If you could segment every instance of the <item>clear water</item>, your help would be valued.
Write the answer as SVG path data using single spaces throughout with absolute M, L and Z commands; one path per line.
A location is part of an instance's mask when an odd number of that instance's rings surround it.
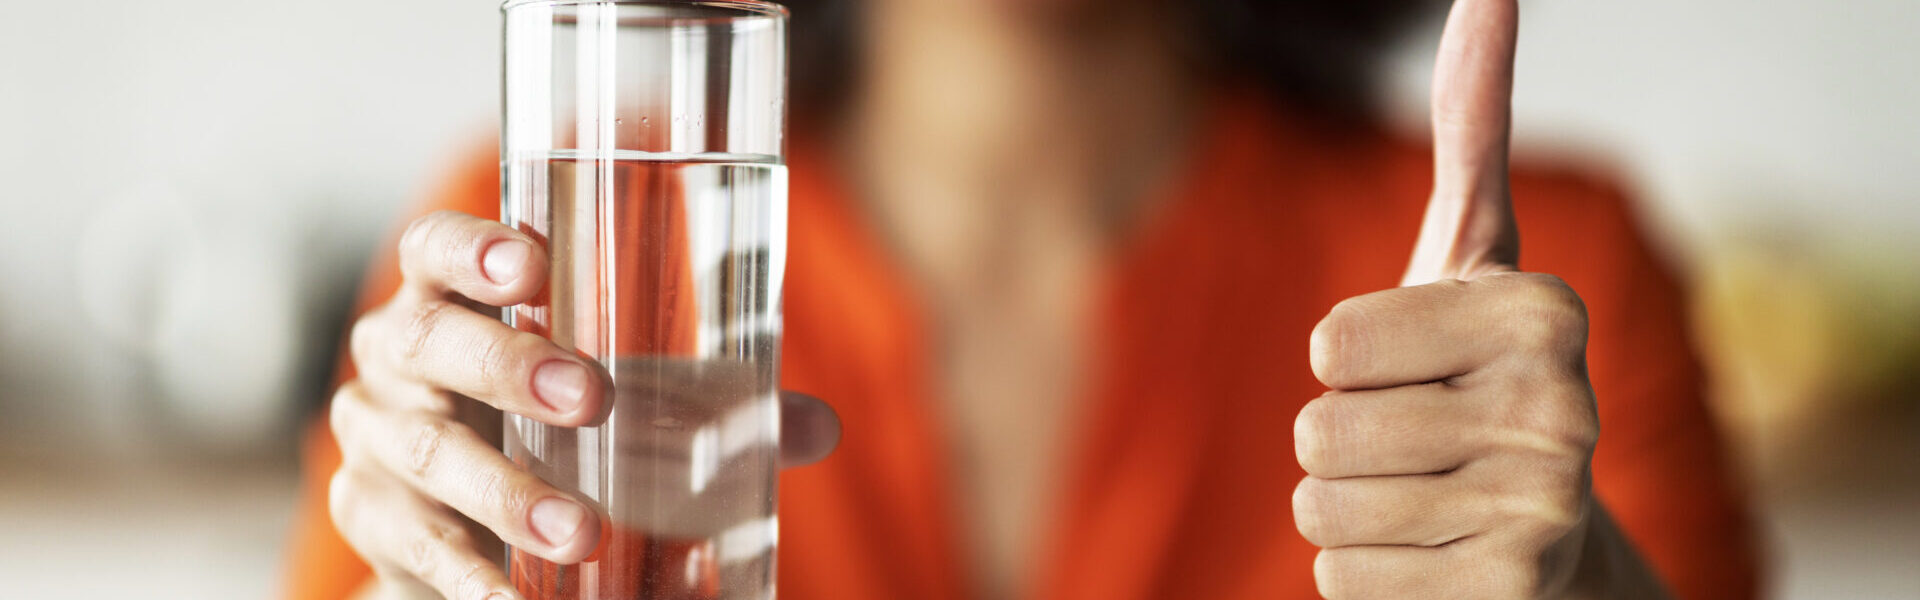
M 736 600 L 772 598 L 777 521 L 774 510 L 778 449 L 777 355 L 780 323 L 778 302 L 785 264 L 786 168 L 761 155 L 670 155 L 629 152 L 596 154 L 570 151 L 509 158 L 505 167 L 503 210 L 507 223 L 545 242 L 551 255 L 549 286 L 536 299 L 508 310 L 505 320 L 518 329 L 537 333 L 601 361 L 613 376 L 618 393 L 605 425 L 576 429 L 556 427 L 509 415 L 505 451 L 533 474 L 594 501 L 608 525 L 593 558 L 578 565 L 556 565 L 515 549 L 510 554 L 510 575 L 522 593 L 534 600 Z

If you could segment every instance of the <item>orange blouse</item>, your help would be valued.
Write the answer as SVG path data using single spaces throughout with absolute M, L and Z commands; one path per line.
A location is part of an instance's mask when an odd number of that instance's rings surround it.
M 1143 600 L 1313 598 L 1313 548 L 1291 523 L 1290 493 L 1304 475 L 1294 459 L 1293 417 L 1323 390 L 1307 367 L 1308 334 L 1320 317 L 1340 299 L 1394 286 L 1409 255 L 1432 178 L 1429 149 L 1372 132 L 1321 125 L 1253 96 L 1214 102 L 1186 167 L 1161 207 L 1104 266 L 1091 316 L 1097 318 L 1085 397 L 1060 503 L 1047 521 L 1030 598 L 1054 600 Z M 844 441 L 827 461 L 781 475 L 779 585 L 783 600 L 941 600 L 973 597 L 931 368 L 924 304 L 865 221 L 824 152 L 800 139 L 791 155 L 789 266 L 785 303 L 782 386 L 830 400 L 844 421 Z M 1589 366 L 1604 432 L 1592 466 L 1596 494 L 1680 598 L 1750 598 L 1759 594 L 1759 545 L 1703 396 L 1701 370 L 1691 350 L 1681 289 L 1640 238 L 1629 205 L 1611 188 L 1565 174 L 1515 169 L 1513 187 L 1527 270 L 1558 274 L 1583 296 L 1591 315 Z M 325 482 L 340 458 L 322 419 L 308 441 L 304 501 L 296 520 L 288 598 L 339 599 L 371 575 L 330 526 Z M 498 215 L 497 160 L 478 155 L 429 207 Z M 378 262 L 363 295 L 363 307 L 387 298 L 397 285 L 397 267 L 390 253 Z

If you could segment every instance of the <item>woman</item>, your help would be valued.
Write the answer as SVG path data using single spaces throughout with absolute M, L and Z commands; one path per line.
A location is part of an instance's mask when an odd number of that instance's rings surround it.
M 1516 10 L 1512 0 L 1462 0 L 1452 9 L 1436 75 L 1432 151 L 1383 137 L 1355 115 L 1353 83 L 1410 2 L 1071 0 L 868 0 L 857 8 L 797 2 L 795 15 L 858 25 L 838 38 L 801 40 L 796 80 L 809 99 L 791 145 L 792 211 L 782 386 L 829 400 L 846 431 L 831 459 L 784 475 L 779 589 L 783 599 L 1034 598 L 1748 597 L 1756 594 L 1755 547 L 1703 402 L 1676 287 L 1646 251 L 1619 196 L 1576 176 L 1508 169 L 1506 154 Z M 540 247 L 492 221 L 498 182 L 489 156 L 434 204 L 479 215 L 438 212 L 415 221 L 375 278 L 351 345 L 358 378 L 348 378 L 312 448 L 310 498 L 296 543 L 294 597 L 435 591 L 454 598 L 512 597 L 513 590 L 463 523 L 564 563 L 583 559 L 597 544 L 599 525 L 591 513 L 508 464 L 463 422 L 453 393 L 561 426 L 584 423 L 607 399 L 605 375 L 564 349 L 520 338 L 468 306 L 517 304 L 544 282 Z M 838 431 L 818 404 L 790 400 L 787 456 L 798 464 L 824 455 Z M 1517 272 L 1518 230 L 1528 233 L 1526 273 Z

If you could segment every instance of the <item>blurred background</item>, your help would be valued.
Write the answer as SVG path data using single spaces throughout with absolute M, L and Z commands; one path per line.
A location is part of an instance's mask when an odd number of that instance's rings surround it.
M 0 557 L 9 598 L 109 598 L 137 589 L 146 598 L 270 597 L 295 490 L 298 429 L 322 400 L 348 303 L 370 250 L 454 160 L 491 139 L 498 103 L 498 15 L 493 0 L 173 2 L 13 2 L 0 18 L 0 265 Z M 1620 172 L 1639 194 L 1649 224 L 1691 283 L 1718 404 L 1772 540 L 1778 598 L 1920 598 L 1920 378 L 1920 36 L 1920 4 L 1907 0 L 1528 3 L 1516 96 L 1518 147 L 1525 153 L 1569 156 Z M 1396 124 L 1419 134 L 1437 24 L 1412 37 L 1380 77 Z

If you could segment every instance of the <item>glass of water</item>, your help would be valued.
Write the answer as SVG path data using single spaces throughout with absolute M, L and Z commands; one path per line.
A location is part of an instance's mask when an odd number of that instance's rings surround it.
M 786 79 L 786 11 L 759 1 L 511 0 L 505 6 L 502 220 L 545 243 L 551 258 L 548 286 L 534 300 L 507 309 L 504 321 L 596 359 L 611 372 L 617 395 L 603 425 L 575 429 L 551 426 L 517 416 L 506 416 L 505 451 L 518 465 L 594 505 L 605 524 L 601 546 L 583 564 L 558 565 L 510 548 L 509 574 L 521 593 L 534 600 L 770 599 L 774 596 L 775 504 L 779 428 L 777 371 L 786 228 L 786 178 L 783 155 Z

